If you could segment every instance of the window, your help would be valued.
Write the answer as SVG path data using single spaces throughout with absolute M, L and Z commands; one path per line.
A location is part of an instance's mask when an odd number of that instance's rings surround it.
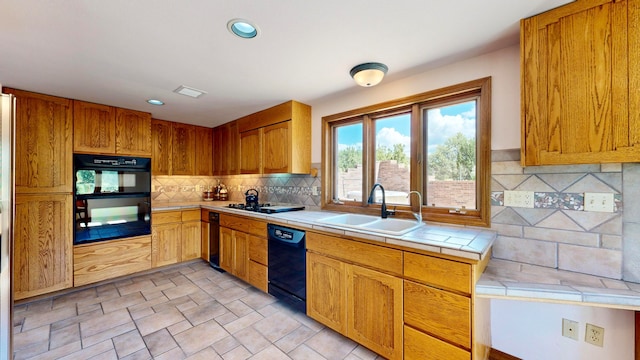
M 425 220 L 474 225 L 489 226 L 490 130 L 490 78 L 485 78 L 409 97 L 329 116 L 323 118 L 323 153 L 325 157 L 323 183 L 323 209 L 331 210 L 379 214 L 379 205 L 367 205 L 368 193 L 375 183 L 384 186 L 387 206 L 396 208 L 398 217 L 412 217 L 411 211 L 418 211 L 417 197 L 408 198 L 409 191 L 416 190 L 423 194 L 422 214 Z M 378 190 L 373 194 L 376 203 L 380 203 L 382 192 Z

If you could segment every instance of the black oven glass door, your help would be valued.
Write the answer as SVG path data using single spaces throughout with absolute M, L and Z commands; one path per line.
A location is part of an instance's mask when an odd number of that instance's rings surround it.
M 81 155 L 75 154 L 74 159 L 74 171 L 75 179 L 74 186 L 75 208 L 74 244 L 79 244 L 134 236 L 147 235 L 151 234 L 150 191 L 150 159 L 138 158 Z

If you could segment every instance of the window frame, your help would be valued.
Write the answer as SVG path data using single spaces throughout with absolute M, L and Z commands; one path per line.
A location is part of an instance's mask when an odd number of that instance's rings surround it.
M 374 119 L 388 116 L 394 113 L 411 112 L 411 143 L 410 150 L 411 158 L 410 165 L 411 169 L 410 188 L 423 193 L 422 220 L 463 225 L 490 227 L 491 131 L 491 77 L 486 77 L 414 95 L 322 117 L 322 190 L 321 208 L 325 210 L 376 215 L 380 215 L 380 204 L 367 204 L 366 199 L 373 183 L 374 167 L 369 165 L 374 159 L 375 128 L 373 124 Z M 476 165 L 477 169 L 476 184 L 477 209 L 469 209 L 457 211 L 453 208 L 425 207 L 426 197 L 424 193 L 426 165 L 423 161 L 426 157 L 424 144 L 426 131 L 421 113 L 427 104 L 449 103 L 477 96 Z M 363 185 L 361 202 L 333 202 L 335 178 L 335 160 L 337 155 L 332 152 L 334 147 L 333 126 L 339 124 L 347 124 L 359 118 L 363 121 Z M 418 211 L 417 197 L 411 197 L 411 205 L 388 205 L 389 208 L 398 210 L 395 216 L 403 218 L 413 218 L 412 211 Z

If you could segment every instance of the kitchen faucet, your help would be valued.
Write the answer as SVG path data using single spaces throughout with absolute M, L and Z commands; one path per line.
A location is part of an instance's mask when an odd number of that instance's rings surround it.
M 409 198 L 411 194 L 417 194 L 419 198 L 419 210 L 417 213 L 413 213 L 414 217 L 416 218 L 418 222 L 422 222 L 422 216 L 421 212 L 422 202 L 422 196 L 420 192 L 416 191 L 411 191 L 407 194 L 407 198 Z
M 382 192 L 381 218 L 386 219 L 388 215 L 394 215 L 396 211 L 388 211 L 386 205 L 385 195 L 385 191 L 382 185 L 378 183 L 374 184 L 370 192 L 370 194 L 368 200 L 368 204 L 373 204 L 374 200 L 375 188 L 379 187 Z

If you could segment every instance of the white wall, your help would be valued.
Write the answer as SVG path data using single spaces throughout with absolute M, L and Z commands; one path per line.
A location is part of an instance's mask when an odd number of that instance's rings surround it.
M 312 109 L 312 163 L 321 162 L 321 117 L 424 92 L 488 76 L 492 76 L 492 150 L 520 148 L 520 93 L 519 46 L 513 46 L 498 51 L 452 64 L 417 75 L 392 82 L 383 81 L 380 85 L 370 88 L 359 87 L 354 83 L 353 91 L 338 94 L 318 102 L 310 102 Z
M 560 304 L 539 303 L 511 300 L 491 300 L 491 311 L 492 347 L 501 351 L 526 360 L 551 360 L 555 359 L 570 360 L 601 360 L 605 359 L 626 360 L 634 360 L 634 312 L 629 310 L 614 310 L 601 308 Z M 598 347 L 585 342 L 585 327 L 587 322 L 604 328 L 604 347 Z M 562 318 L 578 321 L 579 341 L 561 336 Z

